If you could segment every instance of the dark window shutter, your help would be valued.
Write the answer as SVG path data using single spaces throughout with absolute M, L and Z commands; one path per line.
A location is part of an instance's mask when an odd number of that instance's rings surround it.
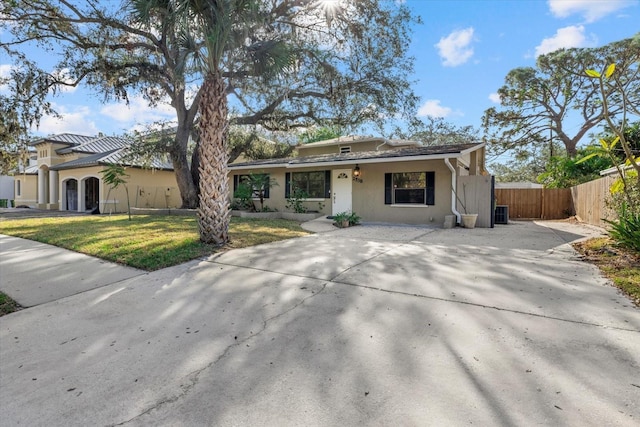
M 385 204 L 392 204 L 392 173 L 385 173 Z
M 270 180 L 271 179 L 270 174 L 266 174 L 267 178 L 267 181 L 264 190 L 264 197 L 265 199 L 269 198 L 269 194 L 270 190 L 269 186 Z
M 234 175 L 233 178 L 233 192 L 234 194 L 237 190 L 239 181 L 239 177 L 238 175 Z
M 285 173 L 285 198 L 289 198 L 290 197 L 291 177 L 291 173 Z
M 435 172 L 426 172 L 426 192 L 425 205 L 435 205 Z
M 331 172 L 332 171 L 329 170 L 325 171 L 325 193 L 324 197 L 327 198 L 331 198 Z

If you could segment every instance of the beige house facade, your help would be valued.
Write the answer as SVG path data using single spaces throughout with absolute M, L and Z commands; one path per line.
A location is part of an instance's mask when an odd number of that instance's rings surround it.
M 126 169 L 126 178 L 129 191 L 129 204 L 133 207 L 160 208 L 180 207 L 181 199 L 171 165 L 158 159 L 154 159 L 144 167 L 126 159 L 126 151 L 131 142 L 122 138 L 103 136 L 98 137 L 69 134 L 62 134 L 36 140 L 30 144 L 36 149 L 36 163 L 14 175 L 15 205 L 42 209 L 84 212 L 125 212 L 127 208 L 126 190 L 122 186 L 115 189 L 104 183 L 102 173 L 109 164 L 123 165 Z
M 477 227 L 490 227 L 493 223 L 493 201 L 492 178 L 485 169 L 485 148 L 483 143 L 436 146 L 425 146 L 419 142 L 366 137 L 343 137 L 335 139 L 297 146 L 296 157 L 229 164 L 231 195 L 248 174 L 269 174 L 275 184 L 269 191 L 264 205 L 278 211 L 290 211 L 286 204 L 295 194 L 296 189 L 302 189 L 308 196 L 302 204 L 308 209 L 328 216 L 343 212 L 355 212 L 363 221 L 414 224 L 442 224 L 448 215 L 455 215 L 458 223 L 462 213 L 478 213 Z

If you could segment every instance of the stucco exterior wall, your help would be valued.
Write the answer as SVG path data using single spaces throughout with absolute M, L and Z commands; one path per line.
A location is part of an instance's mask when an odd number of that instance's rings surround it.
M 135 168 L 127 168 L 126 173 L 130 177 L 126 178 L 129 191 L 129 200 L 131 207 L 168 208 L 180 207 L 181 201 L 179 192 L 173 171 L 157 171 Z M 67 210 L 69 205 L 66 201 L 66 182 L 72 179 L 76 180 L 79 186 L 88 178 L 93 177 L 99 179 L 99 208 L 101 213 L 127 212 L 126 190 L 122 186 L 116 189 L 112 189 L 102 181 L 102 166 L 93 167 L 64 170 L 59 171 L 60 200 L 59 205 L 61 210 Z M 82 205 L 78 205 L 78 209 L 82 209 Z
M 65 144 L 59 144 L 48 142 L 43 142 L 35 146 L 38 154 L 37 161 L 38 166 L 46 165 L 48 166 L 52 166 L 74 159 L 66 156 L 57 154 L 56 151 L 57 149 L 69 147 Z
M 350 142 L 346 141 L 338 144 L 324 145 L 314 146 L 313 144 L 309 145 L 301 145 L 297 147 L 298 155 L 301 156 L 310 156 L 326 154 L 340 154 L 340 147 L 350 147 L 350 152 L 375 151 L 378 146 L 383 145 L 380 149 L 389 149 L 389 147 L 380 140 L 377 141 L 370 141 L 358 142 L 360 141 Z
M 403 223 L 410 224 L 443 224 L 445 215 L 451 215 L 451 172 L 442 160 L 395 162 L 368 164 L 359 164 L 362 182 L 353 181 L 352 188 L 352 211 L 362 217 L 363 221 Z M 434 205 L 385 205 L 385 173 L 404 172 L 431 172 L 435 172 L 435 198 Z M 276 181 L 278 185 L 271 189 L 269 199 L 265 199 L 265 204 L 271 208 L 280 211 L 286 211 L 285 186 L 285 172 L 306 172 L 335 169 L 351 169 L 356 165 L 344 165 L 346 166 L 303 168 L 269 168 L 249 170 L 239 170 L 231 171 L 229 175 L 231 193 L 233 193 L 233 175 L 242 175 L 250 173 L 269 173 Z M 336 214 L 332 210 L 331 199 L 314 199 L 304 204 L 311 210 L 318 210 L 318 202 L 325 204 L 321 212 L 325 214 Z
M 445 215 L 451 215 L 451 173 L 442 160 L 432 160 L 428 161 L 383 163 L 371 164 L 360 164 L 362 183 L 353 182 L 353 211 L 362 217 L 364 221 L 404 223 L 409 224 L 427 224 L 432 223 L 443 224 Z M 385 205 L 385 196 L 384 192 L 385 184 L 385 173 L 414 172 L 431 172 L 435 172 L 435 198 L 434 205 Z
M 16 191 L 15 198 L 15 206 L 26 205 L 32 208 L 35 208 L 37 203 L 37 175 L 18 174 L 14 176 L 14 183 Z M 20 183 L 20 194 L 18 194 L 18 180 Z

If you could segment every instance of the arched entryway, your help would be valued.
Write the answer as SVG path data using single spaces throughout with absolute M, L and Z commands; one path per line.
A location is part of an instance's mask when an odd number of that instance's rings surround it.
M 84 204 L 85 210 L 92 210 L 99 209 L 99 179 L 94 177 L 89 177 L 84 180 Z
M 78 211 L 78 181 L 75 179 L 68 179 L 64 184 L 64 191 L 65 203 L 64 205 L 66 210 L 73 211 Z

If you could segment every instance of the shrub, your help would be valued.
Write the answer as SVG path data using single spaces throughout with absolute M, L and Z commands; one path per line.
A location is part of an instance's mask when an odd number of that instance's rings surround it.
M 307 209 L 303 204 L 309 196 L 304 190 L 297 188 L 293 188 L 291 192 L 290 196 L 286 203 L 286 208 L 296 213 L 306 213 Z
M 619 219 L 615 221 L 604 220 L 612 226 L 609 232 L 610 236 L 620 245 L 627 248 L 640 253 L 640 213 L 627 210 L 623 208 L 619 215 Z
M 253 191 L 250 185 L 244 183 L 240 183 L 237 188 L 233 195 L 236 200 L 234 201 L 233 206 L 241 210 L 247 209 L 252 211 L 256 209 L 252 199 L 253 195 Z
M 349 222 L 350 214 L 347 212 L 342 212 L 335 214 L 333 217 L 336 225 L 341 228 L 344 226 L 344 223 L 348 223 L 350 226 L 350 220 Z
M 349 224 L 352 225 L 356 225 L 360 223 L 361 217 L 359 216 L 354 212 L 353 212 L 348 216 Z

